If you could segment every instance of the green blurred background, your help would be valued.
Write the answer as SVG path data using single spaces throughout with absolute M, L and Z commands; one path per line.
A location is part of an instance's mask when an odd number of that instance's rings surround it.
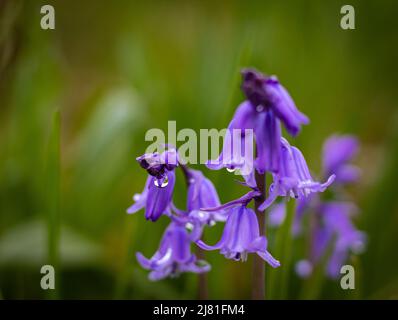
M 367 252 L 350 261 L 356 266 L 356 290 L 341 291 L 339 281 L 331 281 L 322 276 L 314 291 L 310 282 L 297 279 L 292 267 L 278 270 L 288 281 L 287 288 L 279 296 L 268 293 L 271 298 L 398 298 L 398 259 L 396 245 L 398 241 L 398 204 L 396 194 L 396 183 L 398 176 L 398 63 L 398 3 L 394 1 L 348 1 L 356 9 L 356 30 L 340 29 L 340 9 L 347 1 L 79 1 L 37 1 L 1 0 L 0 8 L 0 297 L 5 298 L 120 298 L 124 299 L 196 298 L 197 277 L 191 274 L 155 283 L 147 281 L 147 271 L 141 269 L 135 259 L 135 252 L 140 251 L 149 256 L 155 251 L 167 222 L 165 217 L 156 223 L 146 222 L 141 212 L 129 217 L 125 212 L 133 194 L 142 190 L 147 175 L 134 160 L 149 145 L 144 140 L 145 132 L 151 128 L 167 129 L 167 120 L 177 120 L 177 129 L 225 128 L 241 99 L 239 70 L 245 66 L 253 66 L 269 74 L 276 74 L 290 92 L 299 107 L 312 120 L 298 138 L 291 141 L 302 149 L 313 171 L 320 173 L 322 143 L 327 136 L 335 132 L 357 134 L 362 146 L 357 162 L 364 172 L 360 183 L 350 188 L 350 193 L 361 209 L 358 226 L 368 233 L 369 242 Z M 205 254 L 214 269 L 208 274 L 210 299 L 250 298 L 251 258 L 246 264 L 228 261 L 215 251 Z M 242 194 L 246 190 L 233 182 L 235 177 L 225 172 L 212 172 L 198 165 L 215 184 L 223 202 Z M 40 266 L 51 263 L 56 265 L 56 292 L 48 293 L 40 288 Z M 44 3 L 55 6 L 56 30 L 40 29 L 40 8 Z M 175 199 L 178 205 L 183 206 L 185 194 L 183 178 L 179 174 Z M 221 225 L 205 232 L 207 242 L 213 243 L 220 237 Z M 293 242 L 292 261 L 300 257 L 300 249 Z

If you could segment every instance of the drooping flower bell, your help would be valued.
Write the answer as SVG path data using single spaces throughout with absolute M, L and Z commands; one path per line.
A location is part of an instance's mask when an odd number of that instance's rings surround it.
M 244 69 L 242 72 L 243 78 L 242 89 L 248 99 L 257 112 L 264 113 L 272 111 L 276 118 L 280 120 L 284 125 L 289 134 L 296 136 L 299 132 L 301 128 L 301 125 L 309 123 L 309 119 L 297 109 L 296 105 L 287 91 L 279 82 L 275 76 L 266 76 L 253 69 Z
M 202 260 L 198 260 L 195 255 L 191 252 L 190 247 L 192 242 L 197 240 L 197 237 L 192 237 L 185 227 L 176 223 L 172 222 L 166 230 L 161 241 L 158 251 L 149 259 L 145 258 L 139 251 L 136 255 L 138 261 L 143 268 L 150 270 L 149 279 L 154 281 L 163 279 L 169 276 L 177 276 L 181 273 L 186 272 L 202 273 L 210 270 L 210 265 L 206 262 Z
M 310 194 L 316 192 L 323 192 L 334 180 L 335 176 L 331 175 L 325 183 L 314 181 L 310 173 L 306 162 L 300 150 L 290 145 L 286 139 L 282 138 L 281 141 L 281 153 L 280 172 L 277 174 L 273 174 L 273 182 L 270 187 L 269 197 L 266 200 L 259 208 L 262 211 L 269 207 L 278 196 L 292 197 L 296 199 L 306 197 Z
M 219 221 L 226 221 L 226 215 L 224 210 L 214 211 L 210 212 L 201 210 L 201 208 L 207 208 L 220 206 L 220 201 L 216 190 L 212 182 L 204 176 L 202 172 L 198 170 L 187 169 L 188 181 L 187 208 L 190 217 L 199 221 L 199 223 L 211 225 Z
M 247 107 L 251 108 L 248 102 L 244 102 L 238 108 L 233 119 L 227 129 L 224 139 L 223 147 L 222 151 L 217 159 L 208 161 L 206 165 L 209 169 L 216 170 L 223 168 L 227 168 L 228 171 L 233 172 L 235 171 L 243 176 L 247 184 L 251 187 L 255 187 L 256 183 L 254 177 L 254 153 L 253 136 L 252 121 L 245 118 L 251 116 L 247 114 Z
M 248 253 L 256 253 L 263 259 L 273 267 L 279 267 L 280 263 L 267 251 L 267 240 L 265 236 L 260 236 L 259 231 L 259 225 L 256 215 L 252 209 L 248 208 L 243 203 L 230 209 L 221 240 L 216 244 L 212 246 L 206 244 L 201 240 L 197 242 L 198 246 L 206 250 L 220 250 L 220 253 L 229 259 L 246 261 Z
M 296 264 L 296 271 L 299 276 L 304 277 L 308 277 L 312 272 L 314 265 L 319 264 L 327 254 L 326 269 L 327 276 L 334 278 L 338 276 L 341 266 L 345 263 L 349 256 L 350 252 L 359 253 L 363 250 L 366 242 L 366 235 L 362 232 L 357 230 L 352 221 L 352 216 L 357 210 L 355 204 L 349 201 L 323 201 L 320 194 L 313 193 L 307 197 L 299 199 L 295 214 L 293 226 L 293 235 L 297 236 L 302 233 L 304 226 L 304 217 L 311 214 L 311 251 L 308 258 L 300 261 Z M 323 174 L 325 179 L 328 175 L 335 175 L 338 183 L 342 184 L 355 181 L 358 177 L 360 170 L 356 167 L 346 163 L 358 152 L 358 142 L 355 137 L 347 135 L 343 136 L 333 135 L 324 142 L 323 153 Z M 340 190 L 339 195 L 344 195 L 343 190 Z
M 253 150 L 244 150 L 250 154 L 242 153 L 242 148 L 236 148 L 243 143 L 235 140 L 244 139 L 248 137 L 250 130 L 254 133 L 256 142 L 257 154 L 254 164 L 255 169 L 260 173 L 264 173 L 266 171 L 276 173 L 279 171 L 280 159 L 280 150 L 281 128 L 280 123 L 281 121 L 291 135 L 296 135 L 300 132 L 301 125 L 309 122 L 308 118 L 297 109 L 292 99 L 286 90 L 278 81 L 275 77 L 268 77 L 253 69 L 246 69 L 242 71 L 243 78 L 242 89 L 247 98 L 237 109 L 232 120 L 229 125 L 222 152 L 217 160 L 213 160 L 208 163 L 209 169 L 219 169 L 223 167 L 230 169 L 253 168 Z M 247 184 L 252 187 L 255 186 L 252 171 L 243 174 Z M 237 131 L 241 133 L 237 135 L 233 133 Z
M 145 154 L 136 158 L 137 161 L 143 169 L 144 168 L 148 173 L 148 174 L 156 178 L 156 182 L 155 183 L 159 186 L 167 182 L 167 173 L 173 171 L 177 167 L 179 163 L 178 154 L 175 148 L 171 148 L 161 153 L 155 152 L 153 153 Z
M 172 197 L 175 183 L 175 174 L 174 170 L 177 165 L 178 167 L 178 158 L 175 149 L 165 151 L 161 154 L 157 153 L 149 154 L 145 154 L 137 158 L 137 160 L 140 164 L 149 174 L 144 189 L 142 193 L 134 195 L 133 199 L 135 202 L 132 206 L 128 208 L 127 212 L 131 214 L 145 207 L 145 217 L 147 220 L 156 221 L 160 216 L 168 211 L 172 201 Z
M 351 183 L 357 181 L 360 175 L 360 171 L 358 167 L 350 164 L 349 163 L 359 151 L 359 145 L 358 140 L 354 136 L 348 135 L 333 135 L 325 141 L 323 149 L 323 165 L 324 175 L 336 174 L 336 183 Z
M 358 231 L 351 221 L 351 215 L 356 212 L 356 208 L 351 202 L 340 202 L 334 201 L 323 203 L 320 208 L 319 207 L 323 224 L 319 228 L 318 233 L 324 233 L 323 240 L 321 243 L 313 242 L 315 259 L 319 259 L 325 252 L 329 243 L 335 241 L 332 253 L 327 266 L 327 272 L 330 277 L 335 278 L 340 274 L 340 269 L 346 261 L 350 252 L 360 253 L 364 250 L 366 242 L 366 237 L 364 233 L 360 231 Z

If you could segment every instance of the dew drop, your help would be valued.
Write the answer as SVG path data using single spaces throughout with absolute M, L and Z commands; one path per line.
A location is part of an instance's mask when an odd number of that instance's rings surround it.
M 237 169 L 233 168 L 228 168 L 227 166 L 226 170 L 231 173 L 235 171 Z
M 154 183 L 156 187 L 163 188 L 167 186 L 168 184 L 168 177 L 166 176 L 162 179 L 156 179 L 155 178 Z
M 198 214 L 199 219 L 200 218 L 204 218 L 206 216 L 206 212 L 202 211 L 199 211 Z
M 264 110 L 264 106 L 260 105 L 259 104 L 256 108 L 257 113 L 258 112 L 262 112 Z
M 193 224 L 188 222 L 185 226 L 187 230 L 192 231 L 194 227 L 194 225 Z
M 274 82 L 278 82 L 278 79 L 276 75 L 271 75 L 269 78 L 270 80 Z
M 140 194 L 134 194 L 133 199 L 135 202 L 139 201 L 139 200 L 141 196 Z

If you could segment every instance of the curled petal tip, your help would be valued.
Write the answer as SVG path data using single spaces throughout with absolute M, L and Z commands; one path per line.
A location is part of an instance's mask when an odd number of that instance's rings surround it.
M 139 263 L 143 268 L 148 269 L 150 268 L 150 260 L 145 257 L 141 252 L 137 252 L 136 254 L 136 258 Z
M 324 184 L 325 188 L 329 187 L 335 180 L 336 179 L 336 175 L 334 174 L 332 174 L 327 180 Z
M 210 250 L 208 251 L 220 249 L 221 245 L 222 247 L 222 243 L 220 243 L 220 242 L 212 246 L 205 243 L 201 240 L 197 241 L 196 243 L 201 249 L 206 250 Z
M 258 251 L 257 254 L 272 267 L 275 268 L 280 267 L 281 265 L 281 263 L 277 260 L 267 251 L 263 252 L 264 251 Z
M 131 206 L 126 210 L 127 214 L 133 214 L 140 210 L 142 207 L 137 208 L 136 204 L 134 204 Z

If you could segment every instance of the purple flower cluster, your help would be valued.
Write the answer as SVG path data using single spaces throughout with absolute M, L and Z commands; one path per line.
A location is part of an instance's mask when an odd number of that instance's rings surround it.
M 210 161 L 208 165 L 209 169 L 220 169 L 222 166 L 230 169 L 240 169 L 245 165 L 253 163 L 252 153 L 246 151 L 245 155 L 235 151 L 233 147 L 239 145 L 239 141 L 233 141 L 245 138 L 249 129 L 254 133 L 256 144 L 257 156 L 254 162 L 255 169 L 260 173 L 268 172 L 279 173 L 281 166 L 281 123 L 284 125 L 289 134 L 296 136 L 300 131 L 302 124 L 309 124 L 308 118 L 298 110 L 289 94 L 286 90 L 279 82 L 275 76 L 266 76 L 252 69 L 246 69 L 242 71 L 243 78 L 242 89 L 247 99 L 239 105 L 228 127 L 229 135 L 229 140 L 224 143 L 223 150 L 218 159 Z M 251 172 L 245 175 L 249 185 L 253 186 L 253 179 L 250 179 L 255 171 L 251 170 Z M 233 134 L 233 130 L 241 131 L 240 135 Z
M 360 174 L 359 168 L 349 163 L 357 153 L 359 148 L 358 140 L 351 136 L 342 136 L 334 135 L 325 141 L 323 151 L 323 174 L 326 176 L 331 174 L 335 175 L 335 188 L 331 189 L 328 199 L 324 200 L 317 194 L 299 200 L 296 209 L 292 233 L 297 236 L 303 233 L 305 218 L 311 219 L 310 227 L 311 247 L 308 258 L 299 261 L 296 265 L 296 271 L 302 277 L 309 277 L 315 265 L 326 259 L 326 272 L 329 277 L 334 278 L 338 276 L 341 268 L 348 259 L 350 252 L 359 253 L 363 251 L 366 241 L 365 233 L 357 230 L 351 219 L 357 214 L 358 209 L 354 203 L 346 199 L 347 195 L 343 188 L 349 183 L 356 182 Z M 270 213 L 277 225 L 282 222 L 285 215 L 285 204 L 281 203 L 274 206 Z M 332 192 L 336 190 L 340 192 Z
M 275 76 L 266 76 L 252 69 L 246 69 L 242 71 L 243 78 L 242 89 L 247 99 L 238 107 L 233 118 L 228 127 L 228 133 L 224 142 L 223 149 L 218 159 L 209 161 L 207 165 L 209 169 L 219 169 L 224 167 L 230 170 L 240 170 L 248 186 L 255 189 L 256 185 L 254 176 L 256 171 L 260 174 L 267 172 L 271 173 L 273 177 L 273 182 L 270 188 L 269 197 L 259 209 L 263 211 L 272 204 L 278 196 L 285 196 L 297 198 L 302 198 L 313 192 L 322 192 L 334 181 L 334 174 L 330 175 L 325 183 L 316 182 L 312 179 L 306 162 L 300 150 L 290 145 L 286 139 L 282 137 L 281 130 L 282 123 L 289 134 L 295 137 L 300 131 L 301 125 L 309 123 L 309 119 L 298 110 L 288 92 L 279 82 Z M 257 157 L 253 161 L 253 153 L 246 149 L 235 147 L 242 145 L 247 138 L 248 132 L 254 132 Z M 249 171 L 245 167 L 251 167 Z
M 197 273 L 206 272 L 211 268 L 206 262 L 198 260 L 191 250 L 192 243 L 205 250 L 217 250 L 228 259 L 245 261 L 249 253 L 255 253 L 273 267 L 279 267 L 280 263 L 268 252 L 268 242 L 263 230 L 259 228 L 258 214 L 273 204 L 278 197 L 298 199 L 298 210 L 304 212 L 315 199 L 319 199 L 317 194 L 326 190 L 335 180 L 341 183 L 355 180 L 359 170 L 345 163 L 353 152 L 353 148 L 347 140 L 343 157 L 329 150 L 339 148 L 339 141 L 330 140 L 325 152 L 324 183 L 313 179 L 303 154 L 282 137 L 282 125 L 291 136 L 296 136 L 300 131 L 302 125 L 310 123 L 308 118 L 298 110 L 289 94 L 274 76 L 266 76 L 252 69 L 247 69 L 242 72 L 242 90 L 247 98 L 238 107 L 228 127 L 221 153 L 218 158 L 207 163 L 207 167 L 214 170 L 225 168 L 229 171 L 239 172 L 246 181 L 242 184 L 250 190 L 241 197 L 221 205 L 217 192 L 213 184 L 200 172 L 180 163 L 177 149 L 169 148 L 162 153 L 145 154 L 137 159 L 142 168 L 148 172 L 148 178 L 143 192 L 133 197 L 135 203 L 128 209 L 128 213 L 134 213 L 144 208 L 146 220 L 157 221 L 162 215 L 169 218 L 171 222 L 163 237 L 158 251 L 149 259 L 137 252 L 137 259 L 142 266 L 150 271 L 149 279 L 156 280 L 188 271 Z M 351 248 L 359 236 L 341 209 L 336 209 L 336 203 L 322 203 L 321 207 L 325 222 L 319 230 L 321 238 L 314 251 L 324 251 L 323 243 L 327 243 L 337 232 L 340 236 L 333 259 L 340 262 L 345 259 L 347 248 Z M 184 174 L 188 190 L 186 208 L 182 210 L 176 207 L 173 202 L 176 168 L 180 168 Z M 218 243 L 211 246 L 200 240 L 205 226 L 211 226 L 218 222 L 225 222 L 224 230 Z M 273 181 L 268 190 L 262 190 L 262 186 L 257 186 L 258 176 L 263 178 L 266 173 L 272 174 Z M 258 203 L 261 199 L 262 203 L 257 209 L 257 213 L 248 206 L 256 199 Z M 270 215 L 278 221 L 278 217 L 285 212 L 281 206 L 279 215 Z M 299 218 L 304 215 L 297 212 L 296 227 L 300 225 Z
M 229 259 L 246 261 L 248 253 L 256 253 L 274 268 L 280 266 L 280 264 L 267 250 L 267 240 L 265 236 L 260 236 L 259 231 L 259 224 L 255 213 L 252 209 L 248 208 L 243 204 L 234 207 L 228 212 L 228 216 L 222 236 L 219 242 L 212 246 L 205 244 L 202 240 L 197 243 L 202 249 L 209 250 L 220 250 L 220 253 Z
M 145 258 L 141 253 L 137 253 L 137 259 L 143 268 L 150 270 L 149 278 L 152 280 L 160 280 L 168 276 L 175 276 L 182 272 L 191 272 L 200 273 L 210 271 L 210 266 L 205 261 L 197 260 L 196 256 L 191 253 L 190 246 L 191 242 L 197 240 L 193 235 L 188 232 L 185 226 L 178 223 L 171 222 L 162 238 L 158 251 L 149 259 Z
M 196 257 L 191 251 L 191 244 L 199 240 L 204 226 L 213 224 L 218 221 L 225 221 L 226 218 L 222 210 L 211 213 L 199 210 L 204 206 L 219 206 L 220 202 L 216 191 L 212 183 L 199 171 L 188 168 L 180 164 L 177 151 L 172 147 L 160 154 L 158 153 L 146 154 L 137 158 L 138 163 L 148 172 L 147 182 L 142 193 L 134 195 L 133 199 L 135 202 L 126 212 L 134 213 L 145 207 L 145 219 L 155 221 L 163 215 L 169 217 L 171 221 L 164 234 L 157 252 L 149 259 L 145 258 L 141 253 L 137 252 L 137 259 L 143 268 L 151 270 L 149 277 L 152 280 L 159 280 L 169 276 L 175 276 L 183 272 L 203 273 L 210 270 L 210 265 Z M 183 168 L 188 185 L 187 210 L 179 210 L 173 203 L 172 199 L 175 182 L 175 169 L 179 166 Z

